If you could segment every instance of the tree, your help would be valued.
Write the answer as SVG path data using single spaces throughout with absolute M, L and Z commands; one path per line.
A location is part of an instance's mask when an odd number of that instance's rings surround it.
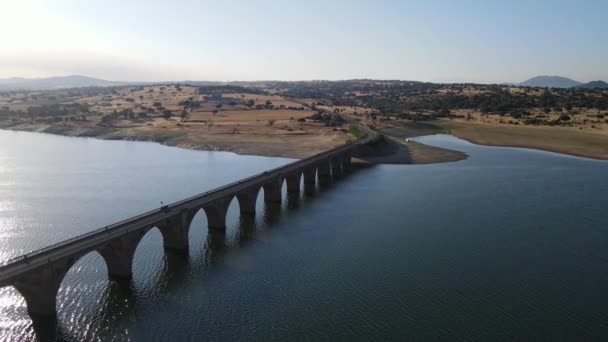
M 273 118 L 272 120 L 268 120 L 268 125 L 269 127 L 273 127 L 273 126 L 275 122 L 275 121 Z
M 167 110 L 163 111 L 163 119 L 164 117 L 167 121 L 172 115 L 172 111 L 170 110 Z
M 446 108 L 442 108 L 439 113 L 441 117 L 446 117 L 450 116 L 451 112 L 450 110 Z
M 249 107 L 250 108 L 254 106 L 255 102 L 253 99 L 249 99 L 246 104 L 248 108 Z

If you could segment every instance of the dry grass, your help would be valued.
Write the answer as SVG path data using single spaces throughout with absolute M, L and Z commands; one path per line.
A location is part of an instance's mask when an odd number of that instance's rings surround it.
M 563 114 L 568 114 L 571 118 L 566 127 L 556 126 L 539 126 L 549 129 L 562 129 L 589 132 L 597 134 L 608 135 L 608 115 L 604 118 L 598 118 L 597 114 L 605 112 L 594 109 L 575 109 L 571 112 L 551 112 L 547 114 L 540 109 L 534 109 L 530 111 L 530 117 L 541 117 L 547 121 L 557 120 Z M 452 113 L 465 116 L 470 115 L 471 120 L 463 119 L 455 119 L 451 121 L 467 124 L 483 124 L 500 127 L 511 127 L 515 125 L 521 126 L 524 125 L 524 119 L 515 119 L 508 115 L 503 116 L 495 115 L 482 115 L 482 113 L 476 110 L 456 110 Z
M 531 148 L 599 159 L 608 159 L 608 134 L 566 127 L 528 126 L 496 125 L 451 121 L 443 124 L 453 135 L 478 144 L 496 146 L 503 146 Z
M 115 94 L 60 99 L 61 103 L 67 104 L 73 102 L 86 103 L 91 106 L 90 111 L 97 114 L 87 115 L 87 121 L 61 121 L 51 124 L 42 122 L 34 123 L 26 119 L 19 125 L 10 126 L 14 129 L 42 131 L 67 135 L 80 135 L 93 136 L 105 139 L 126 139 L 156 141 L 171 145 L 199 149 L 224 150 L 247 154 L 290 157 L 305 157 L 345 143 L 351 137 L 349 133 L 331 128 L 310 120 L 296 121 L 314 114 L 311 110 L 290 110 L 286 107 L 303 107 L 301 103 L 275 95 L 241 94 L 223 94 L 223 97 L 235 98 L 239 100 L 235 106 L 225 102 L 220 108 L 214 103 L 204 103 L 204 97 L 209 94 L 198 94 L 198 87 L 181 86 L 181 92 L 173 86 L 149 86 L 144 88 L 136 87 L 120 89 Z M 130 108 L 135 114 L 134 118 L 121 117 L 106 124 L 101 124 L 102 116 Z M 201 106 L 191 111 L 189 109 L 185 118 L 180 117 L 184 109 L 179 103 L 191 98 L 201 102 Z M 29 106 L 41 104 L 30 100 L 25 102 L 12 100 L 10 104 L 11 109 L 27 110 Z M 262 109 L 250 108 L 239 102 L 252 99 L 255 105 L 264 105 L 268 100 L 278 109 Z M 171 118 L 165 119 L 162 115 L 163 110 L 171 110 L 173 114 Z M 138 117 L 141 112 L 147 112 L 146 117 Z M 159 101 L 163 109 L 153 105 Z M 149 113 L 148 108 L 155 109 Z

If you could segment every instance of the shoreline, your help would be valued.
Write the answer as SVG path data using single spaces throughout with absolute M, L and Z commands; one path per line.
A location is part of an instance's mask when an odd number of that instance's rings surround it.
M 490 143 L 486 143 L 481 141 L 477 139 L 459 135 L 458 133 L 450 132 L 446 134 L 448 134 L 476 145 L 483 146 L 493 147 L 516 148 L 520 148 L 533 150 L 554 153 L 575 157 L 604 161 L 608 161 L 608 156 L 603 157 L 592 154 L 580 153 L 569 151 L 562 149 L 558 148 L 544 147 L 532 144 L 515 144 L 517 143 L 510 144 Z
M 230 152 L 239 155 L 243 155 L 297 159 L 309 157 L 313 155 L 346 143 L 346 139 L 339 135 L 329 137 L 316 134 L 286 136 L 262 134 L 241 134 L 236 138 L 230 135 L 220 134 L 190 134 L 195 132 L 174 131 L 156 132 L 144 132 L 119 128 L 101 127 L 64 127 L 53 125 L 45 125 L 27 124 L 10 127 L 0 127 L 0 129 L 10 131 L 48 134 L 78 138 L 90 138 L 102 140 L 112 140 L 150 142 L 172 147 L 201 151 L 207 151 Z M 388 137 L 388 145 L 366 150 L 366 156 L 354 158 L 365 164 L 426 164 L 458 161 L 468 157 L 464 153 L 412 142 L 405 144 L 392 137 Z
M 308 149 L 309 145 L 299 146 L 303 140 L 291 137 L 274 137 L 266 135 L 250 136 L 240 140 L 222 139 L 215 141 L 207 136 L 203 137 L 203 143 L 190 140 L 187 134 L 164 135 L 167 139 L 160 139 L 155 135 L 127 134 L 118 128 L 98 127 L 91 129 L 70 129 L 62 130 L 55 126 L 49 125 L 22 125 L 18 127 L 6 127 L 0 126 L 0 130 L 47 134 L 77 138 L 89 138 L 103 140 L 150 142 L 172 147 L 198 151 L 219 152 L 228 152 L 245 156 L 257 156 L 296 159 L 305 158 L 338 146 L 341 144 L 318 146 Z M 467 159 L 468 155 L 464 152 L 431 146 L 414 141 L 404 142 L 399 140 L 405 137 L 389 134 L 380 130 L 389 142 L 390 147 L 381 148 L 366 155 L 354 157 L 360 164 L 396 164 L 411 165 L 453 162 Z M 529 143 L 511 143 L 489 142 L 485 139 L 472 137 L 457 129 L 447 129 L 441 132 L 420 132 L 416 134 L 407 134 L 408 138 L 437 134 L 449 134 L 474 144 L 482 146 L 516 148 L 523 148 L 603 161 L 608 160 L 608 156 L 600 156 L 590 153 L 580 153 L 563 148 L 555 148 Z M 307 138 L 314 141 L 315 135 L 311 134 Z
M 341 140 L 337 138 L 327 144 L 315 144 L 314 135 L 295 137 L 272 136 L 266 135 L 239 135 L 239 139 L 234 139 L 230 136 L 218 134 L 206 135 L 193 135 L 186 133 L 171 131 L 157 133 L 149 133 L 135 132 L 120 128 L 98 127 L 90 129 L 64 129 L 60 127 L 49 125 L 23 125 L 16 127 L 4 127 L 0 126 L 0 130 L 19 132 L 37 133 L 76 138 L 87 138 L 112 141 L 132 141 L 156 143 L 166 146 L 198 151 L 221 152 L 228 152 L 241 155 L 286 158 L 296 159 L 305 158 L 340 145 Z
M 364 149 L 361 156 L 354 156 L 363 163 L 372 164 L 398 164 L 416 165 L 454 162 L 466 159 L 469 157 L 466 153 L 459 151 L 428 145 L 413 141 L 405 142 L 401 142 L 396 138 L 385 134 L 384 143 L 371 149 Z
M 538 127 L 499 127 L 478 125 L 474 124 L 465 125 L 457 123 L 446 126 L 445 132 L 459 138 L 477 145 L 499 147 L 524 148 L 543 151 L 596 160 L 608 160 L 608 136 L 600 134 L 567 129 Z
M 561 154 L 597 160 L 608 160 L 608 135 L 601 133 L 570 128 L 503 125 L 504 126 L 442 120 L 433 122 L 417 123 L 406 123 L 385 125 L 378 130 L 384 134 L 399 139 L 413 138 L 426 135 L 439 134 L 449 134 L 468 142 L 482 146 L 524 148 Z

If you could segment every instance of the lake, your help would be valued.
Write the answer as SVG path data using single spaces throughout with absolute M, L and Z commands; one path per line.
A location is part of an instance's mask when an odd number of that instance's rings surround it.
M 197 214 L 190 230 L 190 254 L 187 260 L 164 254 L 161 233 L 154 228 L 143 239 L 135 254 L 133 282 L 125 287 L 108 281 L 103 259 L 93 252 L 80 259 L 64 279 L 58 295 L 58 324 L 53 331 L 31 325 L 23 298 L 12 288 L 0 289 L 0 341 L 11 341 L 53 336 L 66 341 L 97 340 L 171 341 L 232 340 L 598 340 L 608 338 L 608 271 L 608 162 L 525 149 L 478 146 L 444 134 L 414 139 L 419 142 L 466 152 L 470 158 L 458 162 L 428 165 L 382 165 L 358 170 L 311 197 L 287 201 L 277 208 L 264 206 L 261 193 L 255 222 L 239 222 L 236 199 L 230 206 L 226 234 L 208 233 L 204 213 Z M 0 131 L 0 261 L 160 206 L 289 162 L 289 159 L 235 155 L 231 153 L 191 151 L 149 143 L 72 138 L 34 133 Z

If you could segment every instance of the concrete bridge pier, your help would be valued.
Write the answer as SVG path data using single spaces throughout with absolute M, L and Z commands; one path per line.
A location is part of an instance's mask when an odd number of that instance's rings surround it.
M 325 161 L 324 162 L 320 162 L 318 166 L 318 173 L 319 183 L 321 186 L 325 186 L 329 184 L 331 180 L 330 161 Z
M 236 196 L 239 204 L 240 214 L 242 218 L 254 218 L 256 214 L 256 204 L 260 188 L 261 187 L 257 186 L 252 188 L 241 191 Z
M 313 167 L 308 167 L 310 168 L 306 168 L 303 172 L 304 182 L 304 193 L 307 195 L 311 195 L 315 193 L 316 179 L 316 169 Z
M 352 161 L 351 154 L 350 152 L 346 152 L 343 154 L 342 161 L 342 172 L 344 173 L 348 173 L 352 171 Z
M 298 172 L 290 174 L 286 176 L 287 191 L 288 195 L 299 195 L 300 193 L 301 176 L 301 172 L 299 170 Z
M 226 217 L 227 213 L 232 197 L 225 197 L 213 201 L 203 207 L 207 217 L 209 230 L 226 230 Z
M 108 275 L 110 279 L 120 282 L 128 282 L 132 277 L 132 266 L 134 254 L 139 243 L 143 237 L 151 227 L 150 228 L 128 233 L 111 241 L 97 250 L 105 260 L 108 271 Z
M 341 163 L 341 159 L 340 157 L 336 157 L 331 159 L 331 170 L 332 176 L 334 179 L 338 179 L 342 174 Z
M 157 224 L 158 227 L 163 237 L 163 246 L 166 251 L 170 251 L 179 254 L 189 254 L 189 231 L 191 223 L 196 213 L 196 210 L 187 210 L 187 209 Z
M 281 203 L 282 199 L 282 185 L 283 177 L 278 177 L 274 179 L 263 184 L 265 202 L 270 203 Z
M 19 291 L 26 301 L 28 312 L 32 319 L 38 321 L 56 321 L 56 305 L 58 290 L 65 275 L 73 264 L 77 259 L 72 256 L 73 261 L 66 259 L 59 261 L 44 266 L 19 278 L 13 285 Z

